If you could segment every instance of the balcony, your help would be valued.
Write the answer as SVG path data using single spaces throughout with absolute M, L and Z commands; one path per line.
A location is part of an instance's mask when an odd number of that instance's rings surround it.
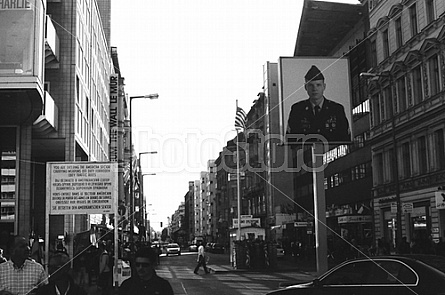
M 45 68 L 50 69 L 59 68 L 59 51 L 60 45 L 59 38 L 57 34 L 51 17 L 47 15 L 46 18 L 46 25 L 45 48 Z
M 50 94 L 45 90 L 44 101 L 44 105 L 42 114 L 34 121 L 33 126 L 33 132 L 39 135 L 45 135 L 49 133 L 58 129 L 58 108 Z
M 19 125 L 32 124 L 39 116 L 42 112 L 44 92 L 43 82 L 44 66 L 42 59 L 43 55 L 44 45 L 42 41 L 44 36 L 44 4 L 47 1 L 41 0 L 35 2 L 29 9 L 0 9 L 0 41 L 0 50 L 1 54 L 0 69 L 0 101 L 2 105 L 0 112 L 0 125 Z

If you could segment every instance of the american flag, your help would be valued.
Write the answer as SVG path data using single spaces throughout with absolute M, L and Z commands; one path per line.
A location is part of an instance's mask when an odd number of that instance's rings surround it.
M 242 108 L 238 107 L 237 108 L 235 120 L 235 129 L 239 131 L 242 131 L 246 129 L 246 116 L 247 116 L 245 112 Z

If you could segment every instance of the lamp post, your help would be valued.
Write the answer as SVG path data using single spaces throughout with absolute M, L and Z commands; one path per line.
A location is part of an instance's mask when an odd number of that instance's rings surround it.
M 143 184 L 144 180 L 144 176 L 149 175 L 156 175 L 156 173 L 141 173 L 141 178 L 140 197 L 140 203 L 141 201 L 139 212 L 141 222 L 145 228 L 146 229 L 147 229 L 146 222 L 146 204 L 145 189 Z
M 154 173 L 143 173 L 142 171 L 141 160 L 141 156 L 144 154 L 157 154 L 157 151 L 150 151 L 148 152 L 140 152 L 139 155 L 139 161 L 138 159 L 140 178 L 140 205 L 139 218 L 143 226 L 146 227 L 146 221 L 145 223 L 146 218 L 145 214 L 146 210 L 145 201 L 146 200 L 143 182 L 143 176 L 148 175 L 157 175 Z
M 402 222 L 401 201 L 400 192 L 398 164 L 397 140 L 396 137 L 396 127 L 394 113 L 393 80 L 393 76 L 388 72 L 384 72 L 380 73 L 361 73 L 359 77 L 367 79 L 378 78 L 385 78 L 389 79 L 389 93 L 388 97 L 389 101 L 389 115 L 391 118 L 391 133 L 393 149 L 393 159 L 392 166 L 394 181 L 395 189 L 396 211 L 396 223 L 395 228 L 396 240 L 394 244 L 397 250 L 397 243 L 400 243 L 402 239 Z
M 145 214 L 146 224 L 148 235 L 148 242 L 151 242 L 151 234 L 150 221 L 149 214 L 150 210 L 149 212 L 148 208 L 153 205 L 151 204 L 147 204 L 145 205 L 146 211 L 144 214 Z
M 133 141 L 132 143 L 133 122 L 132 101 L 135 99 L 141 99 L 139 98 L 148 99 L 156 99 L 160 96 L 156 93 L 154 94 L 150 94 L 142 96 L 130 96 L 129 99 L 130 124 L 130 134 L 129 138 L 130 148 L 130 213 L 129 217 L 130 219 L 130 239 L 131 249 L 134 250 L 133 244 L 134 240 L 134 183 L 133 160 Z

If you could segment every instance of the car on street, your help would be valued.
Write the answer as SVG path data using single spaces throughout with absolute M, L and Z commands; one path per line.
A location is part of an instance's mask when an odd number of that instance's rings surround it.
M 195 244 L 190 244 L 188 250 L 191 252 L 197 252 L 198 250 L 198 246 Z
M 220 254 L 224 254 L 225 250 L 225 248 L 222 244 L 216 243 L 212 243 L 210 251 L 212 253 Z
M 409 295 L 413 294 L 432 295 L 436 295 L 445 294 L 445 257 L 432 255 L 411 254 L 401 256 L 397 255 L 356 258 L 342 263 L 334 267 L 319 277 L 309 282 L 290 286 L 267 293 L 269 295 L 296 294 L 331 294 L 335 295 L 356 294 L 364 295 L 377 294 Z
M 166 247 L 166 256 L 173 255 L 181 255 L 181 249 L 179 245 L 180 244 L 174 243 L 168 243 Z

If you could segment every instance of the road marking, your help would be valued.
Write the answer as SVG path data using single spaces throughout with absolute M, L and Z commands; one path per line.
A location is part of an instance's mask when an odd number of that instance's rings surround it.
M 188 294 L 185 288 L 183 283 L 181 282 L 182 289 L 183 289 L 185 294 Z

